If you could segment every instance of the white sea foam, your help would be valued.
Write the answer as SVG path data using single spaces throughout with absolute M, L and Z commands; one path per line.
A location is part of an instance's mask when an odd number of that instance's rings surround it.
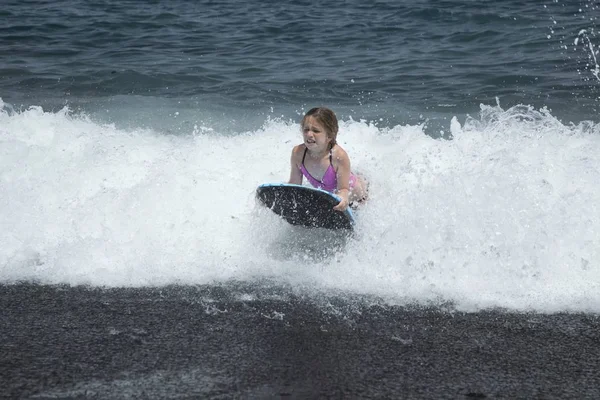
M 490 307 L 543 311 L 600 311 L 600 127 L 594 121 L 565 126 L 547 111 L 519 106 L 507 109 L 483 106 L 479 116 L 447 122 L 453 140 L 435 140 L 424 134 L 422 126 L 381 127 L 364 121 L 342 120 L 339 141 L 350 154 L 354 168 L 369 177 L 371 201 L 358 213 L 357 234 L 342 244 L 329 232 L 294 229 L 254 204 L 254 190 L 259 183 L 288 180 L 290 147 L 301 139 L 296 123 L 267 119 L 261 129 L 232 135 L 201 128 L 176 136 L 146 129 L 119 129 L 67 111 L 46 112 L 39 108 L 0 112 L 0 282 L 30 281 L 115 286 L 212 283 L 230 280 L 250 281 L 265 278 L 317 291 L 336 291 L 379 296 L 394 304 L 452 301 L 460 308 L 474 310 Z

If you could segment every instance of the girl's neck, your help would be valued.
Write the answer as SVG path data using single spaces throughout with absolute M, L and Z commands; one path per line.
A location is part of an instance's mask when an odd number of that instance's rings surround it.
M 308 149 L 308 154 L 311 158 L 315 159 L 319 159 L 323 158 L 327 155 L 332 151 L 332 148 L 326 148 L 325 150 L 317 152 L 309 150 Z
M 308 149 L 308 154 L 310 158 L 315 159 L 320 159 L 325 157 L 329 152 L 329 150 L 327 149 L 322 151 L 317 152 L 309 150 Z

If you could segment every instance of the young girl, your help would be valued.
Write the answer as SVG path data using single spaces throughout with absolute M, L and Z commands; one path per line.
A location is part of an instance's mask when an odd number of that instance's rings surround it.
M 292 149 L 291 162 L 290 184 L 302 184 L 303 176 L 310 182 L 312 186 L 336 193 L 341 199 L 340 203 L 333 208 L 343 212 L 348 206 L 365 201 L 367 197 L 367 189 L 366 182 L 359 176 L 352 173 L 349 158 L 345 150 L 340 147 L 336 142 L 338 130 L 338 121 L 334 111 L 324 107 L 310 109 L 302 119 L 301 126 L 303 138 L 303 143 L 296 146 Z

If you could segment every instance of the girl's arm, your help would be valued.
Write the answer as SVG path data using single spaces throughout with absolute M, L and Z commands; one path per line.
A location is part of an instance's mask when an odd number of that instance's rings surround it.
M 302 173 L 298 167 L 297 157 L 298 151 L 299 146 L 295 146 L 292 151 L 290 162 L 291 166 L 289 182 L 287 183 L 294 184 L 302 184 L 303 177 Z
M 337 194 L 341 199 L 340 203 L 333 208 L 339 211 L 344 211 L 348 207 L 349 201 L 348 199 L 349 195 L 349 184 L 351 167 L 349 158 L 346 152 L 337 146 L 338 148 L 336 152 L 337 170 L 336 168 L 337 180 Z

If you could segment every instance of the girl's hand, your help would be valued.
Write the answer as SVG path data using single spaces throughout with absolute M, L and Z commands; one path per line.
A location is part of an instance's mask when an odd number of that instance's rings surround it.
M 340 200 L 339 204 L 333 207 L 334 210 L 343 212 L 344 211 L 347 209 L 349 203 L 348 200 L 347 196 L 340 196 L 341 200 Z

